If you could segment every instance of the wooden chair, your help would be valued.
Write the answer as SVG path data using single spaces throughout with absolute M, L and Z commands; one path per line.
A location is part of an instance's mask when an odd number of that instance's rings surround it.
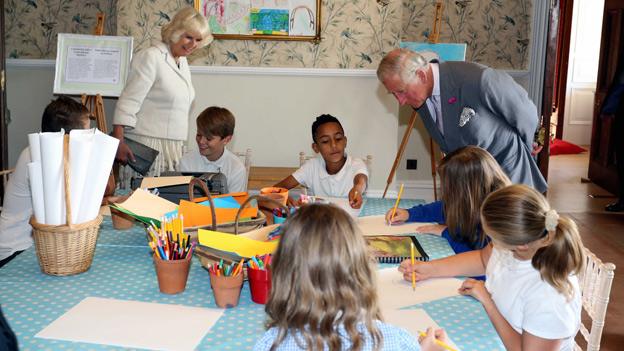
M 234 154 L 238 156 L 243 162 L 245 166 L 246 171 L 245 182 L 244 181 L 245 186 L 244 191 L 248 190 L 249 177 L 251 166 L 251 154 L 252 152 L 250 148 L 246 148 L 245 152 L 234 152 Z
M 6 192 L 6 188 L 8 181 L 9 175 L 15 170 L 13 169 L 7 169 L 9 170 L 4 170 L 0 171 L 0 176 L 2 176 L 2 181 L 4 192 Z M 3 206 L 0 206 L 0 213 L 2 210 Z
M 611 263 L 604 263 L 594 254 L 585 247 L 586 261 L 586 267 L 579 277 L 583 308 L 591 320 L 590 330 L 581 322 L 580 332 L 587 343 L 586 351 L 598 351 L 600 348 L 600 342 L 605 321 L 605 317 L 614 275 L 615 265 Z M 575 350 L 579 351 L 582 350 L 579 345 L 575 343 Z

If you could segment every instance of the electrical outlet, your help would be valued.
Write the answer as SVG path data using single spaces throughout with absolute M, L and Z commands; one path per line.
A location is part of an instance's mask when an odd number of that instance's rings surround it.
M 417 168 L 417 160 L 415 159 L 407 159 L 406 169 L 411 170 L 416 170 Z

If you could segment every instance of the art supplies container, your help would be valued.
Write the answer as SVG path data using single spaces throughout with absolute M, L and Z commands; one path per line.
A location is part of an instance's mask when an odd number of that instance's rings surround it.
M 247 271 L 252 301 L 259 304 L 265 304 L 268 300 L 270 293 L 272 281 L 271 269 L 256 269 L 248 268 Z
M 109 207 L 110 209 L 112 224 L 114 229 L 119 230 L 124 230 L 132 228 L 134 224 L 135 219 L 129 215 L 122 212 L 112 207 Z M 106 199 L 106 204 L 121 203 L 128 199 L 129 195 L 124 196 L 111 196 Z
M 276 187 L 265 187 L 260 190 L 260 195 L 264 196 L 277 201 L 278 202 L 282 205 L 285 206 L 287 205 L 288 195 L 288 190 L 284 188 Z
M 211 285 L 216 305 L 221 308 L 229 308 L 236 307 L 239 302 L 240 294 L 243 283 L 243 274 L 239 274 L 234 276 L 229 276 L 217 275 L 210 273 L 210 279 Z
M 103 219 L 101 215 L 90 221 L 78 224 L 71 223 L 72 212 L 70 204 L 69 173 L 69 136 L 65 134 L 64 145 L 64 168 L 66 219 L 66 225 L 49 225 L 36 222 L 34 215 L 30 219 L 37 257 L 42 272 L 50 275 L 65 276 L 86 272 L 91 266 L 95 250 L 100 225 Z
M 176 294 L 184 291 L 191 265 L 191 254 L 186 259 L 170 260 L 164 260 L 154 255 L 153 255 L 160 292 L 167 294 Z

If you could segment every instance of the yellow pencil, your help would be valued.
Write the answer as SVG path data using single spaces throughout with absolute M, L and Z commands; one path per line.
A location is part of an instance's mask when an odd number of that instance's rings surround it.
M 415 260 L 414 253 L 415 250 L 413 242 L 411 244 L 411 261 L 412 269 L 414 269 Z M 415 277 L 415 273 L 413 270 L 411 276 L 412 281 L 412 285 L 413 291 L 415 291 L 416 283 Z
M 458 350 L 444 342 L 437 339 L 435 339 L 435 343 L 440 346 L 444 348 L 449 351 L 456 351 Z M 425 337 L 427 336 L 425 332 L 419 331 L 419 335 L 423 337 Z
M 392 223 L 392 221 L 395 215 L 396 210 L 399 204 L 403 189 L 404 185 L 403 183 L 402 183 L 393 209 L 390 219 L 389 224 L 390 226 Z

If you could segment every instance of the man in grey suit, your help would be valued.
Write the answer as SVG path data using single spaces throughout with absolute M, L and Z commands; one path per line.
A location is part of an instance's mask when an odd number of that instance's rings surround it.
M 405 49 L 395 49 L 386 55 L 377 69 L 377 75 L 388 91 L 392 93 L 401 105 L 409 104 L 419 113 L 430 135 L 438 144 L 445 154 L 467 145 L 475 145 L 487 150 L 498 162 L 514 183 L 524 183 L 544 193 L 547 189 L 547 185 L 532 155 L 534 134 L 538 127 L 538 116 L 536 107 L 528 97 L 527 92 L 506 73 L 474 63 L 449 61 L 445 62 L 429 61 L 421 54 Z

